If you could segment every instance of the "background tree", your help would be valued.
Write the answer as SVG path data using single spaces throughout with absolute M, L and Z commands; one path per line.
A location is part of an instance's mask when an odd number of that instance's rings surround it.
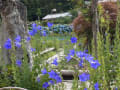
M 98 19 L 98 14 L 97 10 L 98 0 L 92 0 L 92 11 L 91 9 L 92 13 L 92 26 L 93 38 L 94 48 L 94 52 L 96 59 L 98 57 L 97 54 L 97 31 L 99 31 L 99 26 L 98 22 L 99 18 Z
M 29 21 L 33 21 L 38 19 L 38 15 L 40 17 L 40 19 L 46 15 L 51 13 L 51 10 L 55 8 L 57 11 L 55 12 L 59 13 L 62 12 L 66 12 L 73 9 L 76 3 L 75 4 L 73 0 L 21 0 L 21 2 L 22 2 L 27 6 L 28 14 L 28 19 Z M 38 13 L 40 9 L 40 13 L 38 14 Z
M 38 20 L 40 20 L 40 17 L 42 13 L 41 14 L 41 10 L 42 9 L 38 8 L 37 9 L 36 15 L 38 16 Z

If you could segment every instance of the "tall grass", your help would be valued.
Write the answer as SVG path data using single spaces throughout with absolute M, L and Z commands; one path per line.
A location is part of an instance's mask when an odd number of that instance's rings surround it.
M 99 69 L 96 71 L 90 70 L 92 76 L 93 76 L 92 78 L 95 83 L 96 81 L 100 83 L 100 89 L 103 90 L 112 90 L 116 88 L 116 87 L 120 88 L 119 86 L 120 84 L 119 85 L 120 78 L 120 74 L 118 73 L 120 73 L 119 69 L 120 65 L 119 62 L 120 64 L 120 34 L 119 36 L 120 32 L 120 13 L 118 13 L 117 17 L 116 28 L 113 29 L 114 33 L 110 33 L 112 29 L 111 29 L 109 25 L 110 25 L 110 24 L 109 20 L 105 20 L 103 16 L 102 17 L 103 13 L 103 10 L 101 6 L 99 6 L 99 10 L 100 26 L 100 30 L 97 35 L 98 51 L 98 59 L 101 65 Z M 115 36 L 112 36 L 113 35 Z M 93 47 L 94 49 L 94 46 Z M 94 56 L 94 53 L 93 54 Z

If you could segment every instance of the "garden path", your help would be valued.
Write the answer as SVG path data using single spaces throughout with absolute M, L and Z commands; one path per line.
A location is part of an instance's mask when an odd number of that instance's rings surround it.
M 62 60 L 63 56 L 66 56 L 64 55 L 64 49 L 62 48 L 59 49 L 58 52 L 57 51 L 56 54 L 46 60 L 44 60 L 45 61 L 44 63 L 48 63 L 50 65 L 50 67 L 55 66 L 53 64 L 51 64 L 56 57 L 58 60 L 59 63 Z M 63 84 L 64 84 L 64 90 L 72 90 L 73 80 L 63 80 Z M 50 52 L 56 49 L 54 47 L 49 48 L 39 53 L 40 53 L 34 56 L 38 56 L 39 54 L 44 54 Z M 65 73 L 65 74 L 71 74 L 71 72 L 74 73 L 74 71 L 73 70 L 61 70 L 61 73 Z M 57 87 L 58 88 L 58 90 L 63 90 L 61 85 L 58 84 L 58 85 L 55 85 L 55 87 Z M 86 83 L 86 87 L 89 87 L 90 83 L 88 82 Z M 53 87 L 51 87 L 51 90 L 56 90 Z M 82 70 L 79 70 L 80 73 L 84 72 Z M 73 47 L 76 48 L 76 45 Z M 42 66 L 40 65 L 40 66 Z M 87 72 L 87 71 L 86 71 Z M 80 83 L 80 82 L 79 82 Z M 80 85 L 80 84 L 79 84 Z M 79 86 L 80 87 L 80 86 Z

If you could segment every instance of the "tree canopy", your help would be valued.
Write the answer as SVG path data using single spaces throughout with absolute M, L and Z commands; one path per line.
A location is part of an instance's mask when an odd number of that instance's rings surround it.
M 40 17 L 40 19 L 46 15 L 51 13 L 52 9 L 56 9 L 57 14 L 58 13 L 63 12 L 69 11 L 67 10 L 71 10 L 76 6 L 76 2 L 77 4 L 79 0 L 21 0 L 21 2 L 22 2 L 27 6 L 28 14 L 28 19 L 29 21 L 33 21 L 39 19 Z

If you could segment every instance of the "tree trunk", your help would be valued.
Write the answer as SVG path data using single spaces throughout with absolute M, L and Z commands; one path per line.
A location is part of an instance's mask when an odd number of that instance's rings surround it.
M 20 2 L 17 0 L 0 0 L 0 11 L 2 19 L 2 23 L 0 33 L 1 42 L 0 43 L 1 43 L 2 51 L 2 60 L 4 60 L 4 63 L 7 64 L 11 64 L 11 53 L 14 53 L 16 57 L 17 60 L 22 60 L 24 58 L 23 55 L 23 49 L 21 48 L 15 47 L 15 52 L 13 52 L 12 48 L 11 50 L 7 50 L 4 48 L 4 44 L 7 39 L 10 38 L 13 42 L 15 41 L 15 37 L 18 35 L 20 35 L 22 39 L 25 39 L 25 41 L 28 35 L 27 32 L 28 34 L 27 29 L 27 10 L 25 6 Z M 24 43 L 26 44 L 26 48 L 28 52 L 28 57 L 29 55 L 30 62 L 32 62 L 32 56 L 30 51 L 30 47 L 31 48 L 29 43 L 28 42 Z
M 99 21 L 98 16 L 97 8 L 98 0 L 92 0 L 92 28 L 93 36 L 94 50 L 93 51 L 97 60 L 98 56 L 97 47 L 97 31 L 99 31 L 99 26 L 98 19 Z

